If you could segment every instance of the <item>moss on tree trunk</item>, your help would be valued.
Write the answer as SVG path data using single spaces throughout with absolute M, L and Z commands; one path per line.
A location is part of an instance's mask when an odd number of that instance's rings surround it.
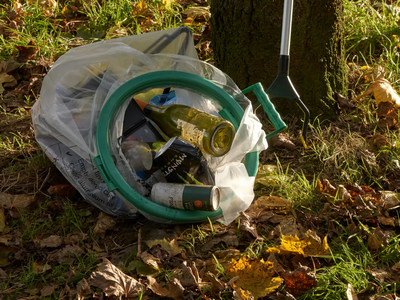
M 290 71 L 289 76 L 301 99 L 309 109 L 312 118 L 321 115 L 325 118 L 330 118 L 336 114 L 333 96 L 333 92 L 345 93 L 347 84 L 342 24 L 341 20 L 343 11 L 342 0 L 294 0 L 290 56 Z M 229 75 L 241 89 L 245 88 L 257 82 L 261 82 L 266 90 L 277 76 L 282 27 L 283 0 L 212 0 L 211 9 L 212 47 L 214 51 L 215 65 Z M 273 102 L 281 115 L 296 114 L 300 111 L 294 103 L 284 99 L 279 99 Z

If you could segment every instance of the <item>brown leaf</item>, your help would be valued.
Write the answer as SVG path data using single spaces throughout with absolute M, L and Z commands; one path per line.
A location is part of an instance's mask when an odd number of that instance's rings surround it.
M 308 290 L 316 286 L 317 285 L 317 281 L 315 273 L 310 273 L 311 269 L 305 266 L 300 265 L 296 270 L 292 271 L 284 271 L 281 276 L 284 278 L 286 286 L 289 292 L 295 296 L 301 295 Z
M 370 94 L 373 93 L 377 104 L 381 102 L 391 102 L 395 104 L 396 106 L 400 106 L 400 98 L 397 93 L 394 89 L 389 81 L 383 78 L 374 81 L 364 93 L 357 98 L 357 100 L 361 99 Z
M 252 300 L 257 299 L 248 291 L 241 288 L 233 283 L 231 283 L 231 285 L 234 291 L 233 292 L 233 300 Z
M 77 294 L 78 300 L 82 300 L 86 298 L 89 298 L 93 293 L 91 290 L 90 286 L 85 278 L 84 278 L 78 282 L 77 285 Z
M 368 240 L 368 248 L 371 250 L 377 250 L 387 245 L 391 236 L 391 231 L 385 231 L 378 227 L 373 231 L 372 235 L 369 235 Z
M 160 259 L 157 258 L 150 254 L 146 251 L 145 251 L 141 253 L 140 257 L 144 263 L 148 265 L 157 270 L 159 269 L 158 263 L 160 263 Z
M 390 274 L 386 271 L 381 269 L 375 268 L 374 268 L 368 272 L 378 281 L 383 283 L 385 280 L 386 279 L 390 277 Z
M 351 109 L 356 107 L 353 103 L 349 102 L 348 99 L 339 93 L 335 92 L 334 94 L 334 98 L 338 103 L 340 107 L 340 108 L 344 108 L 346 109 L 350 108 Z
M 227 284 L 218 279 L 213 273 L 209 272 L 207 272 L 206 275 L 207 278 L 211 280 L 212 286 L 212 292 L 213 294 L 217 294 L 227 289 Z
M 39 264 L 36 262 L 35 262 L 32 264 L 33 270 L 36 274 L 40 274 L 45 272 L 51 269 L 51 265 L 50 265 L 46 263 L 43 265 Z
M 221 242 L 223 242 L 229 247 L 235 247 L 239 245 L 239 243 L 237 235 L 235 234 L 225 233 L 227 234 L 224 234 L 219 237 L 215 237 L 204 244 L 202 248 L 201 247 L 202 251 L 208 251 L 212 249 L 215 245 Z
M 281 236 L 285 235 L 288 236 L 295 236 L 299 235 L 299 232 L 297 228 L 297 224 L 296 219 L 294 216 L 290 215 L 288 216 L 286 216 L 280 221 L 277 229 L 278 229 Z
M 52 295 L 54 292 L 58 287 L 58 285 L 54 285 L 56 284 L 52 285 L 46 286 L 40 290 L 41 296 L 42 297 L 46 297 Z
M 266 210 L 271 210 L 275 212 L 276 213 L 287 213 L 291 211 L 292 209 L 292 201 L 289 200 L 281 197 L 273 196 L 260 196 L 255 202 L 256 205 L 265 209 Z
M 108 215 L 103 212 L 100 212 L 99 216 L 94 229 L 93 232 L 93 233 L 95 236 L 104 237 L 107 230 L 110 230 L 114 228 L 116 224 L 115 218 L 112 217 Z
M 284 271 L 284 269 L 281 264 L 280 265 L 278 261 L 277 261 L 274 253 L 271 253 L 268 258 L 268 261 L 272 262 L 273 264 L 274 271 L 279 274 L 280 273 Z
M 60 236 L 54 235 L 52 235 L 48 237 L 42 240 L 41 239 L 40 246 L 43 247 L 56 248 L 61 246 L 62 242 L 62 238 Z
M 393 217 L 387 217 L 381 216 L 377 216 L 378 221 L 382 224 L 382 225 L 395 227 L 396 226 L 395 222 L 395 218 Z
M 384 208 L 387 210 L 393 209 L 399 206 L 400 204 L 400 194 L 398 193 L 393 192 L 389 191 L 382 191 L 382 197 Z
M 378 148 L 380 148 L 384 146 L 388 146 L 389 144 L 389 142 L 386 136 L 382 135 L 382 134 L 377 133 L 371 136 L 367 136 L 366 138 L 369 144 Z
M 256 228 L 255 224 L 252 224 L 251 219 L 246 213 L 240 212 L 240 215 L 238 219 L 238 222 L 240 222 L 239 230 L 240 228 L 240 230 L 248 232 L 252 234 L 254 238 L 258 239 L 262 239 L 263 238 L 259 236 L 257 230 L 257 226 Z
M 370 282 L 368 282 L 368 286 L 357 294 L 358 299 L 365 300 L 363 299 L 373 300 L 371 299 L 376 299 L 376 295 L 378 290 L 378 285 L 374 283 Z
M 8 277 L 8 275 L 4 270 L 0 268 L 0 278 L 4 278 Z
M 0 267 L 7 266 L 9 263 L 8 259 L 9 255 L 16 252 L 16 248 L 14 247 L 8 246 L 4 244 L 0 243 Z
M 98 266 L 98 271 L 92 273 L 88 281 L 90 285 L 100 288 L 108 298 L 113 296 L 119 298 L 124 297 L 128 298 L 133 297 L 142 292 L 143 285 L 133 278 L 125 274 L 109 261 L 104 258 L 102 263 Z
M 61 196 L 69 197 L 71 198 L 76 196 L 77 195 L 77 191 L 75 187 L 70 184 L 59 184 L 50 186 L 47 191 L 50 195 L 55 194 Z
M 1 206 L 6 209 L 10 209 L 15 208 L 24 213 L 31 211 L 31 209 L 36 200 L 34 196 L 25 194 L 13 195 L 4 193 L 0 193 L 0 208 Z
M 59 264 L 63 263 L 72 262 L 77 257 L 82 256 L 85 252 L 77 245 L 67 245 L 67 246 L 60 250 L 56 250 L 52 252 L 48 255 L 48 260 L 51 261 L 55 261 L 59 263 Z
M 355 291 L 352 285 L 352 284 L 349 283 L 347 288 L 346 295 L 348 300 L 359 300 Z
M 187 261 L 182 262 L 182 272 L 179 277 L 179 281 L 183 287 L 192 287 L 197 285 L 201 282 L 201 278 L 199 278 L 197 268 L 194 262 L 192 262 L 189 266 Z
M 173 298 L 175 300 L 183 300 L 184 298 L 182 290 L 179 288 L 172 282 L 169 283 L 168 288 L 161 285 L 152 277 L 151 276 L 147 276 L 148 282 L 149 280 L 148 286 L 154 293 L 160 296 Z
M 145 242 L 149 248 L 153 247 L 155 245 L 159 245 L 165 250 L 168 252 L 170 258 L 175 256 L 179 254 L 183 251 L 183 248 L 179 246 L 179 244 L 177 240 L 176 239 L 172 239 L 169 243 L 164 237 L 164 239 L 150 240 Z
M 268 139 L 268 143 L 270 147 L 282 148 L 286 148 L 290 150 L 294 150 L 296 147 L 296 145 L 291 141 L 289 136 L 283 133 L 278 133 L 278 134 Z
M 211 15 L 209 9 L 206 7 L 194 6 L 182 11 L 182 13 L 186 18 L 190 18 L 197 21 L 202 21 L 207 20 L 209 19 Z
M 0 208 L 0 233 L 2 233 L 6 227 L 6 219 L 4 214 L 4 210 L 1 206 Z
M 35 59 L 34 58 L 34 56 L 38 50 L 38 49 L 33 41 L 30 41 L 27 47 L 21 46 L 17 46 L 19 53 L 17 58 L 20 63 L 23 63 L 29 60 Z

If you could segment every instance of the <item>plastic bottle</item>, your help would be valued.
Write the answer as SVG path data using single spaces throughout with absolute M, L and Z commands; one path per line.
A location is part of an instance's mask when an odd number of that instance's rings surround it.
M 217 157 L 226 154 L 230 149 L 234 136 L 234 128 L 232 124 L 226 120 L 188 106 L 176 104 L 164 106 L 153 105 L 134 99 L 143 110 L 145 115 L 159 126 L 164 133 L 170 137 L 179 136 L 184 140 L 198 147 L 204 152 Z

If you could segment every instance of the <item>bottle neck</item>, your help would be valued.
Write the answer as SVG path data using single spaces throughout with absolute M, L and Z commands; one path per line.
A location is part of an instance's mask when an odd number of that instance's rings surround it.
M 150 104 L 137 99 L 134 99 L 139 106 L 143 111 L 146 116 L 163 113 L 167 108 L 166 106 L 152 105 Z

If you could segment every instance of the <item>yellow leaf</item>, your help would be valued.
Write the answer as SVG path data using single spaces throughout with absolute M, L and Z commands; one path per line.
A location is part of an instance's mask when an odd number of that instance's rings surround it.
M 262 258 L 260 261 L 254 260 L 249 260 L 246 255 L 237 261 L 233 258 L 231 264 L 227 271 L 227 274 L 233 277 L 239 277 L 234 284 L 246 291 L 249 291 L 254 297 L 256 299 L 263 297 L 274 291 L 281 285 L 282 281 L 281 277 L 272 277 L 276 274 L 273 268 L 273 262 L 267 261 L 266 263 Z
M 271 247 L 267 249 L 268 254 L 269 253 L 288 254 L 300 254 L 304 255 L 304 248 L 307 247 L 307 242 L 303 241 L 301 241 L 296 235 L 295 237 L 291 236 L 287 236 L 283 235 L 281 240 L 281 244 L 279 248 L 275 247 Z
M 172 5 L 172 3 L 176 2 L 173 0 L 162 0 L 162 2 L 165 7 L 165 8 L 170 9 L 171 9 Z
M 318 235 L 313 231 L 309 230 L 304 234 L 304 238 L 301 240 L 296 236 L 288 236 L 282 235 L 281 243 L 279 247 L 271 247 L 267 249 L 267 253 L 290 254 L 300 254 L 305 257 L 312 256 L 325 255 L 329 254 L 329 247 L 327 241 L 327 236 L 325 236 L 322 242 Z
M 360 96 L 355 100 L 358 100 L 372 93 L 373 93 L 377 104 L 381 102 L 391 102 L 395 104 L 396 106 L 400 106 L 400 98 L 396 91 L 392 86 L 391 83 L 386 79 L 382 78 L 377 80 L 369 86 L 369 88 Z
M 133 10 L 132 14 L 135 15 L 140 15 L 144 13 L 146 11 L 147 7 L 147 6 L 144 0 L 141 0 L 136 6 Z
M 69 15 L 69 11 L 67 6 L 64 6 L 61 12 L 64 16 L 68 16 Z

